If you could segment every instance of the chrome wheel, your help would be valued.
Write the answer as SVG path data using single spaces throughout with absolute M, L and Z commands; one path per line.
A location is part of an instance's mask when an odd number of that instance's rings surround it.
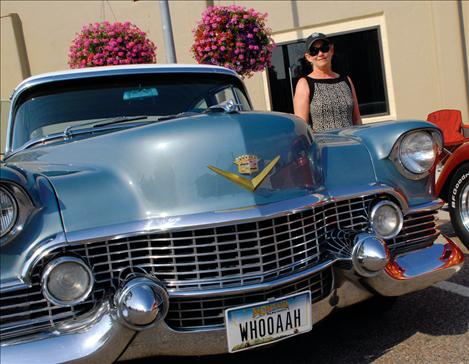
M 462 188 L 460 203 L 460 213 L 459 211 L 461 221 L 468 232 L 469 230 L 469 183 L 466 182 L 466 183 L 463 189 Z

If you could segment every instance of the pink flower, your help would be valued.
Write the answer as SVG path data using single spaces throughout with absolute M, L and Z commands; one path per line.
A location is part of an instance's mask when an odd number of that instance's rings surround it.
M 118 22 L 112 24 L 106 21 L 104 22 L 85 25 L 73 41 L 68 54 L 70 68 L 80 68 L 90 66 L 95 66 L 137 63 L 156 63 L 156 47 L 150 40 L 146 38 L 146 34 L 137 27 L 129 22 L 122 23 Z M 132 52 L 125 52 L 126 48 Z
M 254 10 L 235 5 L 227 6 L 212 6 L 207 8 L 202 15 L 201 19 L 193 30 L 194 43 L 191 48 L 191 52 L 198 63 L 215 64 L 229 68 L 249 77 L 256 71 L 261 71 L 270 65 L 270 60 L 274 46 L 271 36 L 271 30 L 266 27 L 266 14 L 261 14 Z

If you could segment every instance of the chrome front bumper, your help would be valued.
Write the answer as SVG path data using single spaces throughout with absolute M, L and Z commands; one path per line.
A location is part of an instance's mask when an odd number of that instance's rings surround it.
M 152 328 L 137 332 L 122 324 L 113 305 L 107 302 L 98 309 L 72 324 L 65 324 L 50 332 L 13 341 L 3 342 L 1 346 L 1 363 L 62 363 L 66 362 L 107 363 L 117 360 L 124 360 L 157 355 L 202 355 L 227 353 L 226 333 L 224 329 L 197 331 L 174 331 L 162 321 Z M 460 249 L 446 237 L 439 236 L 432 246 L 395 257 L 379 275 L 368 278 L 361 278 L 352 271 L 337 267 L 333 261 L 335 280 L 332 291 L 329 296 L 313 305 L 313 323 L 317 323 L 327 316 L 336 308 L 346 307 L 364 300 L 375 294 L 387 296 L 398 296 L 425 288 L 436 282 L 447 279 L 460 270 L 463 264 L 464 256 Z

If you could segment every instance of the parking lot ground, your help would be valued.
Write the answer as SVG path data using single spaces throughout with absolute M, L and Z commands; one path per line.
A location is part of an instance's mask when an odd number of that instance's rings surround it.
M 262 348 L 233 354 L 204 357 L 164 357 L 135 360 L 128 363 L 137 364 L 157 363 L 162 364 L 235 364 L 266 363 L 270 364 L 373 363 L 385 364 L 389 363 L 462 364 L 469 363 L 469 252 L 455 236 L 447 213 L 442 211 L 439 215 L 440 221 L 440 228 L 460 246 L 465 254 L 466 262 L 463 270 L 443 284 L 437 284 L 424 290 L 400 297 L 391 310 L 384 312 L 371 312 L 358 305 L 337 312 L 316 325 L 311 332 Z

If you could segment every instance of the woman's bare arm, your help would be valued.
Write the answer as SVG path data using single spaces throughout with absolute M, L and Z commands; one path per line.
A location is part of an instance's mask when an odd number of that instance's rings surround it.
M 354 105 L 353 109 L 352 120 L 354 125 L 362 125 L 362 121 L 358 105 L 357 95 L 356 94 L 354 86 L 350 77 L 348 77 L 351 87 L 353 101 Z
M 298 116 L 304 120 L 308 125 L 309 119 L 310 107 L 309 102 L 310 92 L 308 84 L 305 78 L 301 78 L 297 83 L 294 97 L 293 101 L 294 105 L 294 115 Z

